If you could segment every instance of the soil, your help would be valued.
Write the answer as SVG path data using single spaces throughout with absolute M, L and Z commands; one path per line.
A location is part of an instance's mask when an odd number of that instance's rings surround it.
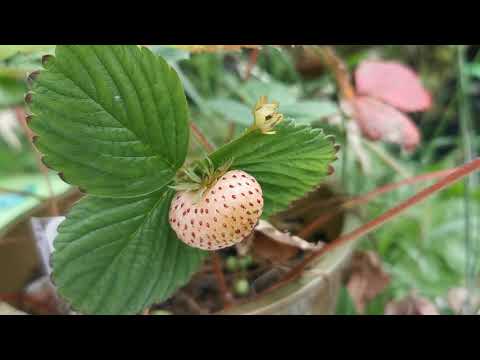
M 249 244 L 247 251 L 252 260 L 248 267 L 233 272 L 226 269 L 227 258 L 231 257 L 244 258 L 245 247 L 233 247 L 217 251 L 222 265 L 222 271 L 229 293 L 222 293 L 219 289 L 219 280 L 210 257 L 186 286 L 179 290 L 169 300 L 151 307 L 149 314 L 212 314 L 224 309 L 224 298 L 228 297 L 230 305 L 251 300 L 256 295 L 277 282 L 286 272 L 304 257 L 305 252 L 296 247 L 278 243 L 261 233 L 254 231 L 249 238 L 241 242 Z M 323 186 L 304 198 L 294 203 L 288 210 L 273 217 L 268 221 L 278 229 L 295 234 L 320 215 L 331 210 L 332 198 L 337 197 L 330 187 Z M 17 308 L 32 314 L 65 314 L 70 312 L 55 294 L 55 289 L 39 276 L 37 268 L 27 278 L 26 285 L 35 280 L 43 284 L 34 292 L 19 291 L 4 299 Z M 30 216 L 50 216 L 47 204 L 31 213 L 28 217 L 11 228 L 2 241 L 15 243 L 30 240 L 31 236 L 28 220 Z M 340 213 L 305 240 L 315 244 L 331 241 L 340 235 L 343 227 L 344 214 Z M 69 208 L 83 195 L 76 191 L 60 199 L 58 204 L 61 214 L 67 213 Z M 245 278 L 249 284 L 240 296 L 235 290 L 237 281 Z M 24 267 L 25 264 L 19 264 L 17 259 L 16 267 Z M 31 259 L 28 265 L 32 268 Z

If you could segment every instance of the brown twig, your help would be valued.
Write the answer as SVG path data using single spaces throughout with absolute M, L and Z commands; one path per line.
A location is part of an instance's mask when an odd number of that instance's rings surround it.
M 211 258 L 212 260 L 213 268 L 217 281 L 224 308 L 228 308 L 232 303 L 232 297 L 227 285 L 222 269 L 221 258 L 216 252 L 212 252 Z
M 328 252 L 340 246 L 353 241 L 369 233 L 398 216 L 408 209 L 424 200 L 430 196 L 460 180 L 470 174 L 480 169 L 480 157 L 474 160 L 457 168 L 440 180 L 431 186 L 419 192 L 413 196 L 402 202 L 398 205 L 388 210 L 376 218 L 353 231 L 339 237 L 332 242 L 326 245 L 319 250 L 311 253 L 299 264 L 286 274 L 282 280 L 269 288 L 257 296 L 257 298 L 267 294 L 287 284 L 301 276 L 306 266 L 314 260 Z
M 258 48 L 253 48 L 255 49 L 252 49 L 249 55 L 249 61 L 245 70 L 244 79 L 244 81 L 248 81 L 251 76 L 252 71 L 257 62 L 258 58 L 259 50 Z
M 30 129 L 27 124 L 25 112 L 21 107 L 15 107 L 17 118 L 21 125 L 25 134 L 29 140 L 32 149 L 35 154 L 37 162 L 37 165 L 44 177 L 46 182 L 49 194 L 50 216 L 58 216 L 59 214 L 58 206 L 57 202 L 50 179 L 49 180 L 48 170 L 42 162 L 41 155 L 36 148 L 33 143 L 34 134 Z
M 213 151 L 215 147 L 211 144 L 203 133 L 193 121 L 190 121 L 190 127 L 194 135 L 201 145 L 208 151 L 206 152 L 211 152 Z
M 389 192 L 406 185 L 411 185 L 422 181 L 426 181 L 435 179 L 449 175 L 457 169 L 447 169 L 449 170 L 444 170 L 423 174 L 394 183 L 388 184 L 380 187 L 364 195 L 350 198 L 350 199 L 338 204 L 338 206 L 327 213 L 320 215 L 319 217 L 309 224 L 299 232 L 298 236 L 305 239 L 312 235 L 316 230 L 343 210 L 359 206 L 367 203 L 379 195 Z
M 342 96 L 346 100 L 352 100 L 355 96 L 355 91 L 350 79 L 350 76 L 347 68 L 343 61 L 337 56 L 333 48 L 329 46 L 313 46 L 312 49 L 319 55 L 320 55 L 325 64 L 333 73 Z

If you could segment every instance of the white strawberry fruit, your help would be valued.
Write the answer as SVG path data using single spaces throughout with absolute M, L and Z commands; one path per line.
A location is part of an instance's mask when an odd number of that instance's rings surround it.
M 179 239 L 188 245 L 205 250 L 216 250 L 231 246 L 245 239 L 253 230 L 262 214 L 263 206 L 263 198 L 262 189 L 254 177 L 243 171 L 237 170 L 232 170 L 225 173 L 206 189 L 205 188 L 200 199 L 196 191 L 178 191 L 171 204 L 169 216 L 169 222 Z

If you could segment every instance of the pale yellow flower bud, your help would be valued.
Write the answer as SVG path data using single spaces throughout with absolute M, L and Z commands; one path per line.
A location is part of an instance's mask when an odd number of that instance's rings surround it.
M 276 131 L 272 131 L 275 126 L 283 120 L 283 115 L 277 111 L 279 106 L 278 102 L 268 103 L 267 96 L 261 96 L 259 100 L 255 106 L 253 111 L 255 123 L 253 128 L 258 128 L 262 133 L 267 134 L 274 134 Z

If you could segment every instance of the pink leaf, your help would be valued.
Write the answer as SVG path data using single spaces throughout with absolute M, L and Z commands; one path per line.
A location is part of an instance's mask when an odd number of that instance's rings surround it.
M 402 299 L 397 301 L 391 301 L 386 305 L 384 314 L 387 315 L 439 315 L 439 312 L 436 306 L 427 299 L 419 296 L 413 292 L 413 293 Z
M 410 151 L 414 150 L 419 143 L 421 138 L 419 130 L 412 120 L 406 115 L 392 107 L 374 98 L 363 96 L 358 96 L 351 101 L 350 105 L 352 108 L 354 118 L 357 122 L 364 136 L 371 140 L 381 140 L 402 145 L 405 150 Z
M 390 276 L 384 271 L 381 260 L 377 253 L 370 251 L 358 251 L 353 254 L 350 269 L 350 276 L 346 286 L 358 313 L 364 313 L 366 305 L 385 289 L 388 285 L 390 281 Z
M 408 112 L 422 111 L 426 110 L 430 107 L 432 102 L 430 93 L 425 89 L 416 73 L 406 66 L 400 63 L 394 62 L 370 61 L 364 61 L 357 68 L 355 74 L 356 90 L 359 95 L 367 95 L 375 97 L 403 111 Z

